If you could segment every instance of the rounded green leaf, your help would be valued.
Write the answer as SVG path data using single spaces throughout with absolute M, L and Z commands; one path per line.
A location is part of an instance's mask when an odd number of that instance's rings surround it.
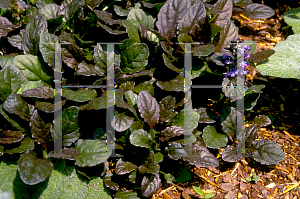
M 154 20 L 152 16 L 150 14 L 149 16 L 145 14 L 145 13 L 142 9 L 138 9 L 134 8 L 130 10 L 128 16 L 127 15 L 127 20 L 130 20 L 133 25 L 137 28 L 139 28 L 139 24 L 141 24 L 146 27 L 153 28 L 154 28 Z
M 63 146 L 69 146 L 73 143 L 78 139 L 80 135 L 79 131 L 78 120 L 79 108 L 75 106 L 72 106 L 64 110 L 54 121 L 54 125 L 50 129 L 52 137 L 55 142 L 62 142 Z
M 77 143 L 76 144 L 76 149 L 79 151 L 79 155 L 75 161 L 75 164 L 81 167 L 90 167 L 105 162 L 109 157 L 111 153 L 111 151 L 107 146 L 105 140 L 104 142 L 100 140 L 87 140 L 79 139 Z M 105 151 L 109 151 L 108 153 Z
M 173 118 L 171 123 L 170 125 L 180 126 L 191 132 L 198 126 L 198 123 L 200 116 L 197 112 L 190 110 L 184 110 L 184 109 L 180 111 L 180 113 Z
M 137 94 L 135 94 L 131 89 L 130 91 L 126 91 L 125 93 L 125 97 L 129 104 L 134 106 L 135 105 L 137 104 Z
M 209 126 L 208 124 L 203 130 L 203 134 L 202 136 L 207 146 L 208 147 L 216 149 L 218 149 L 226 146 L 228 142 L 228 139 L 226 135 L 224 134 L 217 133 L 217 132 L 214 126 Z
M 62 96 L 69 100 L 71 100 L 77 102 L 83 102 L 88 101 L 95 98 L 97 95 L 97 93 L 95 89 L 87 88 L 80 88 L 76 91 L 74 91 L 70 89 L 63 89 Z
M 57 36 L 49 33 L 45 33 L 41 35 L 39 43 L 39 48 L 43 58 L 47 64 L 53 68 L 54 68 L 55 54 L 55 45 L 59 45 L 59 40 Z
M 42 80 L 50 84 L 51 83 L 50 79 L 52 78 L 46 74 L 46 69 L 38 58 L 38 56 L 31 55 L 27 54 L 29 55 L 19 55 L 14 58 L 13 62 L 14 66 L 15 66 L 21 70 L 25 76 L 29 81 L 37 81 Z
M 20 176 L 23 182 L 29 185 L 34 185 L 39 183 L 45 180 L 51 175 L 53 169 L 53 165 L 50 159 L 40 159 L 30 154 L 22 154 L 19 160 L 18 161 L 18 170 L 20 174 Z
M 289 10 L 284 13 L 284 19 L 285 23 L 286 23 L 291 26 L 292 26 L 293 31 L 295 34 L 299 34 L 300 32 L 300 8 L 293 8 Z
M 138 146 L 142 147 L 151 148 L 152 140 L 151 135 L 146 131 L 142 129 L 138 129 L 140 130 L 136 130 L 132 132 L 129 139 L 130 139 L 130 143 L 134 145 L 134 146 Z
M 53 88 L 48 84 L 46 83 L 41 80 L 38 81 L 31 81 L 24 85 L 20 87 L 20 88 L 17 92 L 17 94 L 21 94 L 25 91 L 28 91 L 26 90 L 37 88 L 46 86 L 45 87 Z
M 139 72 L 144 69 L 147 64 L 148 64 L 149 50 L 146 44 L 141 44 L 135 43 L 124 50 L 122 51 L 121 56 L 121 64 L 126 67 L 121 70 L 125 73 L 126 73 L 133 74 L 131 73 Z
M 12 65 L 6 65 L 0 72 L 0 96 L 3 102 L 5 101 L 8 96 L 12 93 L 16 93 L 20 88 L 21 87 L 27 83 L 28 83 L 28 80 L 27 79 L 21 71 L 16 67 Z
M 46 5 L 41 8 L 39 12 L 41 13 L 39 14 L 42 14 L 47 20 L 56 18 L 58 14 L 59 8 L 60 7 L 56 4 L 50 3 Z
M 290 35 L 286 40 L 279 43 L 272 49 L 275 50 L 275 54 L 274 54 L 266 60 L 256 66 L 256 68 L 261 75 L 273 76 L 283 78 L 293 78 L 300 79 L 300 51 L 299 47 L 300 43 L 300 34 L 296 34 L 294 35 Z

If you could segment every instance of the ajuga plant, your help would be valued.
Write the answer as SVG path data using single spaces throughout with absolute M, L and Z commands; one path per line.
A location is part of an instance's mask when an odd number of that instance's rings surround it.
M 236 88 L 245 67 L 270 56 L 270 52 L 255 54 L 256 43 L 252 41 L 245 41 L 243 49 L 238 49 L 237 40 L 231 40 L 238 37 L 238 29 L 231 19 L 232 14 L 241 13 L 252 18 L 269 18 L 275 13 L 267 6 L 246 1 L 226 0 L 211 1 L 189 0 L 146 1 L 58 0 L 42 0 L 18 1 L 13 4 L 8 0 L 1 0 L 0 5 L 0 43 L 1 48 L 0 67 L 0 121 L 0 185 L 1 191 L 8 192 L 16 197 L 47 198 L 149 198 L 165 183 L 190 181 L 191 176 L 185 163 L 202 167 L 218 167 L 220 159 L 216 158 L 215 150 L 224 148 L 221 159 L 231 162 L 238 161 L 244 157 L 237 152 L 235 142 L 245 142 L 244 153 L 251 156 L 257 161 L 263 164 L 276 164 L 285 158 L 283 150 L 271 140 L 255 140 L 258 127 L 270 125 L 270 119 L 262 115 L 255 117 L 250 127 L 244 128 L 244 111 L 252 111 L 265 85 L 252 85 L 242 82 L 242 90 Z M 190 78 L 194 85 L 220 85 L 221 90 L 213 89 L 208 92 L 202 89 L 185 89 L 185 78 Z M 108 89 L 99 87 L 108 83 L 114 78 L 114 98 L 109 95 Z M 185 62 L 188 58 L 192 63 L 191 76 L 186 73 Z M 241 50 L 244 55 L 240 66 L 238 54 Z M 184 43 L 192 43 L 192 48 L 190 53 Z M 54 74 L 62 74 L 62 79 L 54 79 Z M 55 148 L 56 144 L 63 146 L 57 153 Z M 21 7 L 17 20 L 13 15 Z M 57 82 L 61 82 L 62 88 L 55 88 Z M 108 44 L 115 42 L 113 51 Z M 58 96 L 63 100 L 55 103 Z M 57 52 L 61 55 L 61 66 Z M 107 115 L 107 110 L 115 111 Z M 114 69 L 109 68 L 114 62 Z M 236 72 L 241 66 L 243 70 Z

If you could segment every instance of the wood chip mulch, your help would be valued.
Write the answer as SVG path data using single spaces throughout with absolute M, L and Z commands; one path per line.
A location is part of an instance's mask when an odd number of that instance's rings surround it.
M 266 139 L 271 140 L 278 144 L 283 148 L 286 157 L 285 160 L 276 165 L 270 166 L 262 165 L 246 157 L 234 164 L 230 164 L 223 162 L 221 156 L 222 150 L 219 151 L 218 158 L 220 162 L 220 166 L 215 168 L 202 168 L 188 165 L 188 167 L 192 174 L 192 178 L 190 182 L 184 183 L 173 184 L 169 187 L 163 190 L 162 189 L 158 190 L 157 194 L 153 195 L 152 199 L 183 199 L 202 198 L 192 190 L 192 186 L 196 186 L 201 188 L 205 194 L 210 193 L 217 194 L 212 198 L 219 198 L 232 199 L 236 198 L 243 199 L 256 199 L 260 198 L 273 199 L 297 199 L 300 194 L 300 155 L 299 148 L 300 136 L 295 135 L 291 135 L 286 131 L 282 132 L 264 128 L 260 128 L 258 135 L 258 139 Z M 260 177 L 259 181 L 247 181 L 246 178 L 251 177 L 253 173 Z

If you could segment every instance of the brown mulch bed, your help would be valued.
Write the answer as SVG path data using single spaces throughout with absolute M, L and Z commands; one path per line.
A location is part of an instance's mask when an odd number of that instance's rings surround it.
M 191 186 L 196 186 L 202 189 L 204 193 L 213 193 L 216 195 L 212 198 L 229 199 L 239 198 L 244 199 L 254 199 L 258 198 L 275 199 L 295 199 L 300 198 L 300 146 L 300 135 L 295 134 L 298 128 L 288 128 L 294 124 L 290 124 L 283 127 L 267 128 L 260 128 L 258 135 L 258 139 L 266 139 L 271 140 L 280 145 L 285 153 L 285 160 L 275 165 L 270 166 L 262 165 L 247 157 L 236 163 L 225 163 L 221 157 L 222 151 L 220 149 L 217 157 L 220 161 L 220 166 L 216 168 L 203 168 L 187 165 L 192 175 L 192 179 L 186 183 L 180 183 L 162 187 L 151 199 L 203 198 L 194 192 Z M 294 7 L 300 7 L 300 2 L 292 1 L 278 1 L 277 7 L 273 8 L 276 14 L 272 18 L 264 19 L 251 19 L 241 15 L 236 15 L 232 17 L 239 29 L 239 37 L 244 40 L 252 40 L 256 42 L 258 47 L 256 51 L 271 49 L 279 42 L 285 40 L 288 35 L 288 29 L 283 21 L 283 13 L 288 10 Z M 251 177 L 254 172 L 260 177 L 259 181 L 247 181 L 246 178 Z M 271 2 L 257 2 L 270 6 L 275 4 Z M 260 76 L 257 72 L 251 77 L 248 76 L 248 80 L 253 80 L 254 76 Z M 282 122 L 287 124 L 290 121 Z M 255 116 L 259 114 L 254 112 Z M 273 113 L 272 115 L 279 116 Z

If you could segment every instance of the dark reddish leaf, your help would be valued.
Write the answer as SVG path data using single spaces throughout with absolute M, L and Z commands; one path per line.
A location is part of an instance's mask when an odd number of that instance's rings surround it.
M 18 142 L 22 140 L 24 136 L 22 132 L 20 131 L 13 131 L 9 130 L 3 131 L 4 130 L 0 131 L 0 143 L 3 144 L 10 144 Z
M 32 97 L 43 98 L 47 99 L 48 98 L 52 98 L 54 95 L 54 89 L 49 87 L 44 86 L 42 87 L 41 87 L 30 89 L 27 90 L 22 93 L 22 97 Z
M 141 114 L 141 117 L 147 122 L 151 129 L 158 123 L 160 113 L 160 109 L 158 104 L 155 98 L 151 96 L 148 92 L 144 91 L 141 91 L 139 94 L 137 99 L 138 101 L 137 105 Z
M 52 150 L 48 155 L 51 157 L 55 158 L 59 158 L 71 160 L 76 160 L 79 155 L 79 151 L 77 149 L 71 148 L 65 148 L 61 149 L 58 153 L 55 154 Z
M 251 55 L 250 54 L 250 59 L 252 59 L 254 63 L 256 63 L 261 62 L 265 60 L 275 53 L 276 52 L 272 49 L 267 49 L 269 50 L 264 50 Z
M 51 137 L 50 130 L 52 124 L 50 123 L 45 123 L 39 115 L 37 110 L 36 109 L 30 119 L 30 124 L 32 136 L 33 139 L 34 137 L 34 141 L 42 145 L 45 151 L 47 151 L 47 147 L 46 144 L 52 141 Z
M 152 176 L 149 178 L 145 176 L 144 176 L 142 181 L 141 184 L 141 191 L 143 196 L 145 197 L 149 197 L 154 194 L 155 194 L 157 190 L 161 187 L 161 180 L 158 173 L 154 175 L 150 175 Z

